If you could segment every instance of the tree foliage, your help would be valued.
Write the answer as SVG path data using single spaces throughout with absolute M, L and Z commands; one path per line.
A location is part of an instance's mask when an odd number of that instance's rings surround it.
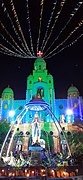
M 9 124 L 4 120 L 0 121 L 0 149 L 2 145 L 7 134 L 10 128 Z
M 83 132 L 79 131 L 70 131 L 66 133 L 66 136 L 71 150 L 72 154 L 74 154 L 78 155 L 78 156 L 83 154 Z

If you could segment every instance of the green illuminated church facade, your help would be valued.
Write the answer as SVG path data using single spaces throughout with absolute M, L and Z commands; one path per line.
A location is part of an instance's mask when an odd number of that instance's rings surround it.
M 51 74 L 48 74 L 47 70 L 46 69 L 46 62 L 41 58 L 40 58 L 36 60 L 34 64 L 34 66 L 33 75 L 29 75 L 29 77 L 27 79 L 27 84 L 26 99 L 28 103 L 32 98 L 33 96 L 37 95 L 41 96 L 43 100 L 47 102 L 50 106 L 50 107 L 52 110 L 53 112 L 55 108 L 55 103 L 54 98 L 55 100 L 54 85 L 53 78 Z
M 5 88 L 2 93 L 1 95 L 0 102 L 0 119 L 3 120 L 5 119 L 8 123 L 10 123 L 14 122 L 16 118 L 20 113 L 25 105 L 27 103 L 34 98 L 41 98 L 47 103 L 48 103 L 50 108 L 58 120 L 62 123 L 74 123 L 77 119 L 81 121 L 83 121 L 83 100 L 79 93 L 78 89 L 74 86 L 69 87 L 67 94 L 67 98 L 65 99 L 56 99 L 55 96 L 54 82 L 53 77 L 48 71 L 46 68 L 46 63 L 44 59 L 42 58 L 37 58 L 34 63 L 34 69 L 32 73 L 27 77 L 27 81 L 26 96 L 25 100 L 17 100 L 14 98 L 14 94 L 13 90 L 9 87 Z M 31 122 L 33 118 L 34 114 L 35 113 L 29 112 L 23 119 L 21 123 L 22 124 Z M 42 115 L 40 111 L 41 120 L 42 119 L 46 122 L 51 122 L 51 119 L 48 114 L 45 113 L 47 112 L 43 112 Z M 15 112 L 14 116 L 10 116 L 9 114 L 13 109 Z M 68 113 L 67 111 L 68 109 Z

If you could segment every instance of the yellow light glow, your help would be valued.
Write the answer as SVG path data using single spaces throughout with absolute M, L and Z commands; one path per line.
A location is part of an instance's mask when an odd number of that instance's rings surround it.
M 2 169 L 2 172 L 4 172 L 4 169 Z
M 12 176 L 15 176 L 15 173 L 13 173 Z
M 29 173 L 27 173 L 26 176 L 29 177 Z
M 34 173 L 34 171 L 31 172 Z

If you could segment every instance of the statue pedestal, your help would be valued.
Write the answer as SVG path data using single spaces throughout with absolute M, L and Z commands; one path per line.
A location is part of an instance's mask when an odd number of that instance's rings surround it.
M 38 166 L 42 165 L 42 152 L 40 152 L 44 149 L 40 146 L 36 146 L 36 144 L 34 145 L 30 147 L 29 148 L 30 152 L 31 150 L 31 158 L 30 165 L 33 166 Z

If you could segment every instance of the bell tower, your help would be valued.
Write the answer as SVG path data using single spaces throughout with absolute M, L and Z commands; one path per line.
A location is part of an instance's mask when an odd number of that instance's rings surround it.
M 33 97 L 37 95 L 41 97 L 44 101 L 48 103 L 50 107 L 54 114 L 55 110 L 55 99 L 54 84 L 52 75 L 48 73 L 47 69 L 46 68 L 46 63 L 44 59 L 40 57 L 36 59 L 34 63 L 34 67 L 33 74 L 28 76 L 27 79 L 27 83 L 26 98 L 26 103 L 28 103 Z

